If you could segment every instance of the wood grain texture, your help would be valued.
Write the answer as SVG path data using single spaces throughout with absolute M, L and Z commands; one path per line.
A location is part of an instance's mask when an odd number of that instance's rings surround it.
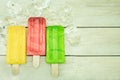
M 79 26 L 97 26 L 95 27 L 100 26 L 118 26 L 120 25 L 120 21 L 118 21 L 120 16 L 120 12 L 117 10 L 120 10 L 120 1 L 116 0 L 112 1 L 114 0 L 99 0 L 101 1 L 96 0 L 92 0 L 90 1 L 86 0 L 82 2 L 81 1 L 77 2 L 77 1 L 72 3 L 72 4 L 76 4 L 76 8 L 74 5 L 74 10 L 76 11 L 73 11 L 73 13 L 75 16 L 73 17 L 74 23 L 75 24 Z
M 68 35 L 66 35 L 66 40 L 65 38 L 66 45 L 65 43 L 66 49 L 66 55 L 119 55 L 120 53 L 120 39 L 119 35 L 120 33 L 120 29 L 118 28 L 113 29 L 113 28 L 87 28 L 88 29 L 84 28 L 78 28 L 78 31 L 77 29 L 76 34 L 71 33 Z M 78 39 L 79 40 L 77 44 L 73 45 L 75 44 L 71 44 L 73 40 L 74 42 L 76 39 L 76 37 L 71 37 L 71 35 L 76 35 Z M 71 38 L 71 42 L 70 40 Z
M 58 7 L 62 5 L 64 6 L 65 5 L 71 8 L 71 15 L 69 16 L 71 16 L 70 20 L 71 18 L 71 22 L 70 25 L 72 22 L 73 26 L 91 27 L 93 26 L 95 27 L 106 26 L 104 27 L 108 26 L 106 27 L 114 26 L 112 27 L 119 26 L 120 28 L 120 1 L 118 0 L 98 0 L 100 1 L 96 0 L 68 0 L 70 1 L 66 0 L 63 0 L 59 2 L 55 0 L 56 1 L 54 1 L 51 3 L 52 5 L 55 9 L 57 8 L 53 6 L 54 5 L 58 4 L 57 5 L 57 7 Z
M 36 69 L 37 68 L 33 68 L 32 63 L 32 57 L 27 57 L 27 64 L 23 65 L 20 66 L 20 74 L 15 76 L 11 74 L 11 66 L 5 63 L 5 56 L 1 56 L 0 59 L 0 72 L 4 72 L 2 73 L 0 73 L 1 77 L 0 80 L 8 80 L 6 79 L 13 80 L 34 80 L 32 79 L 37 80 L 43 79 L 46 80 L 120 80 L 120 63 L 120 57 L 102 57 L 104 58 L 98 57 L 66 57 L 66 63 L 64 64 L 59 65 L 59 77 L 55 78 L 51 76 L 51 69 L 50 64 L 46 64 L 45 59 L 45 57 L 42 57 L 41 60 L 40 67 Z

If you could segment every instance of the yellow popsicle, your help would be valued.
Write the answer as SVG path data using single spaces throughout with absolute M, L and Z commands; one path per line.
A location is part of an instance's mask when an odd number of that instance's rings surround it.
M 7 63 L 10 64 L 22 64 L 26 63 L 26 28 L 22 26 L 11 26 L 9 27 L 8 28 L 7 43 Z

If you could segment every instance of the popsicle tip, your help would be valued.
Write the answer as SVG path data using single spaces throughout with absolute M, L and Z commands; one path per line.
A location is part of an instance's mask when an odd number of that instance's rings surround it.
M 64 26 L 60 25 L 50 25 L 46 27 L 60 27 L 64 28 Z
M 33 66 L 34 68 L 38 68 L 40 64 L 40 56 L 35 56 L 37 55 L 33 56 Z
M 58 68 L 58 64 L 52 64 L 51 68 L 52 66 L 52 76 L 54 77 L 58 77 L 59 73 Z
M 14 75 L 18 75 L 19 73 L 19 64 L 12 64 L 12 72 Z
M 29 16 L 28 21 L 31 20 L 38 18 L 38 19 L 47 20 L 43 17 L 30 17 Z

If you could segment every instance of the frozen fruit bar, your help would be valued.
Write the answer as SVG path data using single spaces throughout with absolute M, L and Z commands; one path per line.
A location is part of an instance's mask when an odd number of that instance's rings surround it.
M 45 30 L 46 24 L 46 22 L 44 18 L 40 17 L 30 17 L 28 20 L 28 24 L 27 39 L 27 55 L 37 55 L 37 56 L 41 55 L 45 55 L 45 32 L 46 28 Z
M 65 55 L 64 57 L 65 53 L 64 44 L 64 27 L 60 26 L 48 26 L 47 29 L 47 48 L 46 59 L 47 63 L 53 64 L 58 63 L 59 64 L 60 63 L 64 63 L 65 59 Z
M 19 26 L 12 26 L 8 27 L 7 44 L 7 63 L 10 64 L 24 64 L 26 61 L 26 31 L 25 27 Z
M 45 39 L 46 27 L 46 23 L 45 18 L 41 17 L 30 17 L 28 20 L 28 24 L 27 39 L 27 55 L 32 55 L 33 57 L 33 65 L 36 69 L 39 65 L 39 61 L 41 60 L 39 60 L 41 55 L 45 55 Z

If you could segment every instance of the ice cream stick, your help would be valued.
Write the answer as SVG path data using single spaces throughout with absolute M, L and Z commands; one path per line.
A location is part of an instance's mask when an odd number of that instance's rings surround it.
M 58 64 L 53 64 L 51 65 L 52 69 L 52 75 L 53 77 L 57 77 L 59 72 L 58 69 Z
M 19 74 L 19 64 L 12 64 L 12 73 L 15 75 Z
M 36 55 L 38 56 L 34 55 L 33 58 L 33 66 L 36 68 L 38 68 L 40 63 L 40 56 Z

